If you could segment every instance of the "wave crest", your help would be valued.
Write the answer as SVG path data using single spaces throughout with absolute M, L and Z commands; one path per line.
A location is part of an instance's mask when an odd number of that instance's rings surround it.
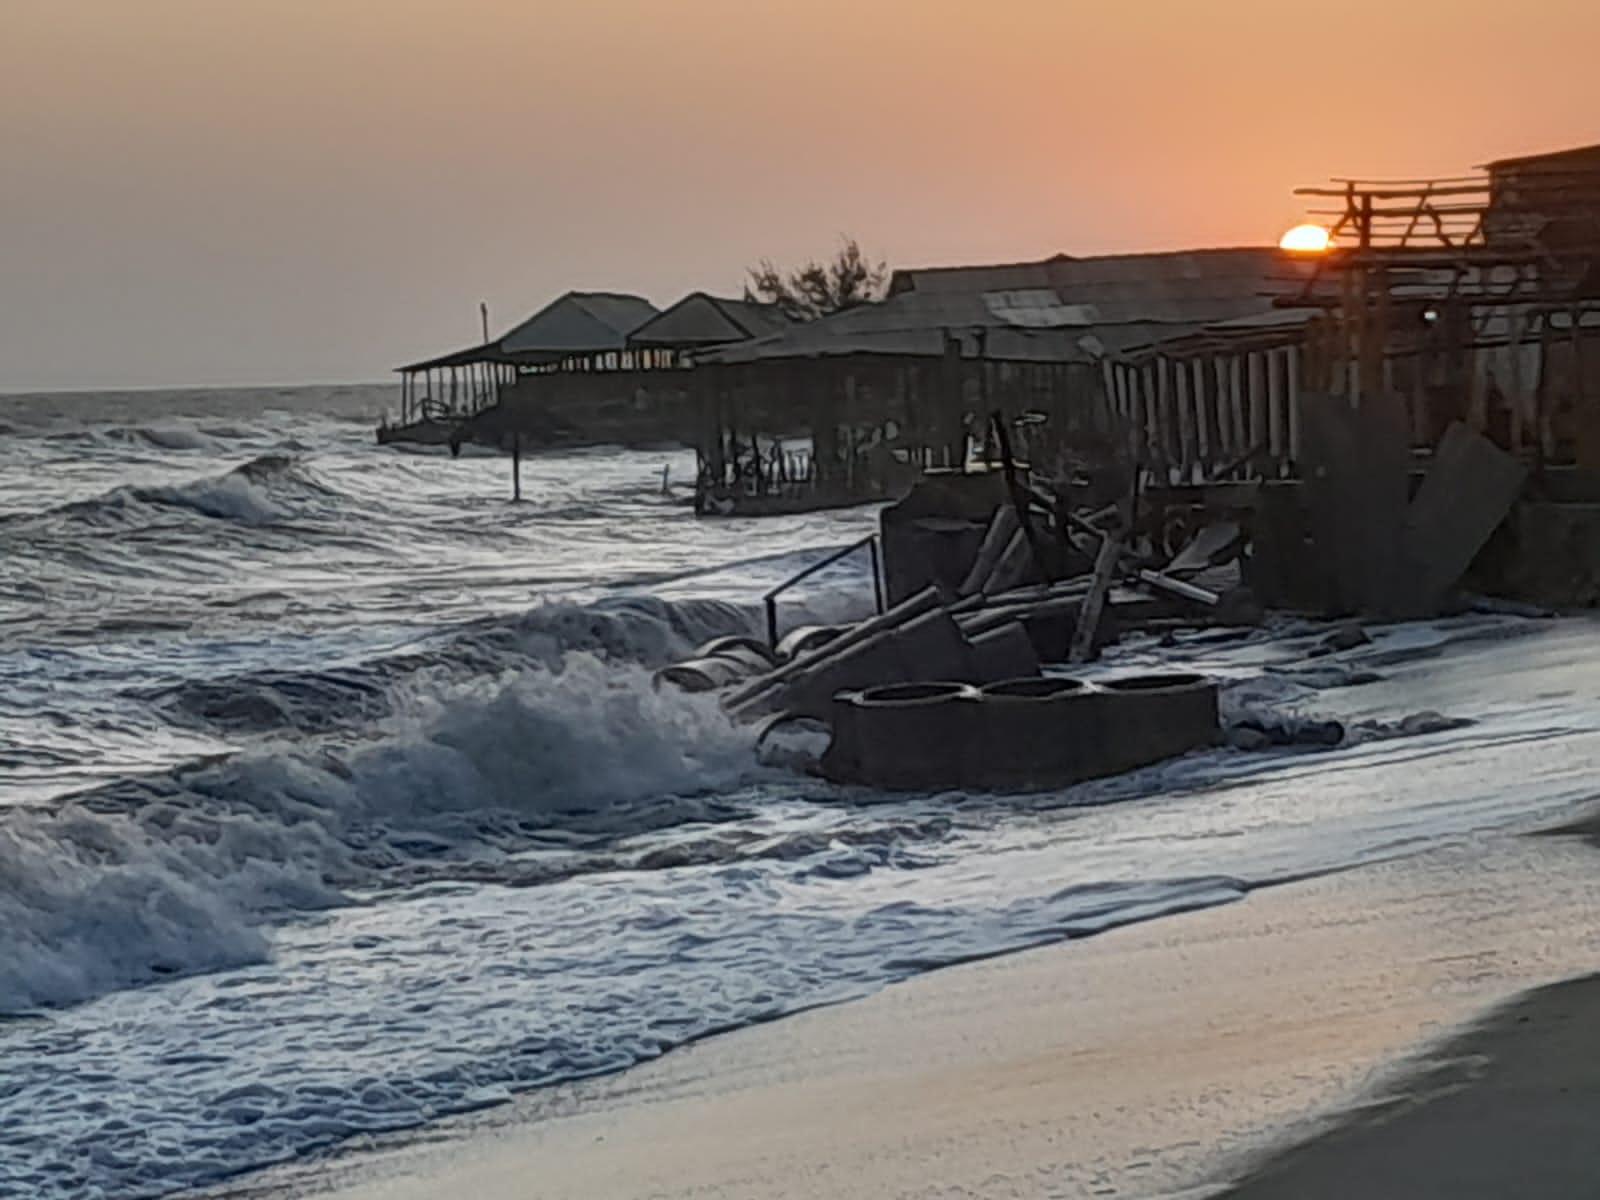
M 716 795 L 756 772 L 748 732 L 733 725 L 712 699 L 654 692 L 645 667 L 612 665 L 590 653 L 574 652 L 554 670 L 532 668 L 412 697 L 375 742 L 338 753 L 274 748 L 156 777 L 119 783 L 75 798 L 53 814 L 11 814 L 0 832 L 0 1012 L 72 1003 L 118 988 L 260 960 L 267 951 L 258 927 L 274 915 L 341 904 L 348 889 L 402 883 L 411 868 L 456 863 L 467 873 L 538 843 L 541 834 L 604 840 L 678 823 L 719 819 L 733 809 Z

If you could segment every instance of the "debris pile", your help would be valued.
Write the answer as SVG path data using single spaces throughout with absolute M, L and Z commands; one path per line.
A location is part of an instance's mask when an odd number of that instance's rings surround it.
M 1425 473 L 1413 472 L 1404 430 L 1389 429 L 1382 409 L 1309 398 L 1303 409 L 1316 432 L 1304 482 L 1255 481 L 1159 487 L 1130 470 L 1126 494 L 1117 500 L 1093 479 L 1040 477 L 1013 460 L 997 420 L 1001 471 L 931 474 L 881 516 L 883 575 L 889 608 L 859 625 L 794 629 L 773 647 L 751 639 L 722 639 L 658 675 L 658 684 L 719 693 L 727 712 L 741 721 L 808 719 L 829 725 L 833 741 L 820 766 L 831 777 L 893 788 L 1051 786 L 1144 765 L 1219 739 L 1216 688 L 1199 677 L 1165 676 L 1097 685 L 1042 673 L 1045 666 L 1084 664 L 1128 631 L 1259 624 L 1269 607 L 1329 617 L 1400 619 L 1433 615 L 1455 602 L 1461 579 L 1520 497 L 1525 472 L 1519 463 L 1458 422 L 1447 429 Z M 1347 734 L 1337 723 L 1241 723 L 1225 739 L 1241 747 L 1337 745 Z M 1367 640 L 1359 621 L 1347 620 L 1330 631 L 1310 653 L 1337 654 Z

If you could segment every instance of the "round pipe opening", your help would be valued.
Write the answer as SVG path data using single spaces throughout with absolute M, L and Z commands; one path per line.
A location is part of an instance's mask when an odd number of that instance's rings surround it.
M 1100 686 L 1109 691 L 1133 693 L 1186 688 L 1207 683 L 1206 677 L 1193 673 L 1172 673 L 1168 674 L 1150 674 L 1103 681 Z
M 964 698 L 974 694 L 969 685 L 951 682 L 916 682 L 881 686 L 863 690 L 856 696 L 856 702 L 863 705 L 882 704 L 895 704 Z
M 1070 678 L 1031 677 L 1002 681 L 985 686 L 981 691 L 985 698 L 1037 699 L 1082 694 L 1088 691 L 1088 686 L 1083 681 Z

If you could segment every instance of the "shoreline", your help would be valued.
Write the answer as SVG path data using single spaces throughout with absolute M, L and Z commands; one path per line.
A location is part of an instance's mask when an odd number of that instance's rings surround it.
M 918 976 L 865 998 L 706 1039 L 619 1074 L 524 1094 L 509 1104 L 195 1193 L 210 1197 L 337 1197 L 341 1200 L 416 1200 L 437 1195 L 520 1196 L 535 1177 L 540 1196 L 634 1198 L 930 1195 L 1206 1196 L 1240 1178 L 1241 1198 L 1282 1195 L 1262 1173 L 1326 1143 L 1384 1095 L 1414 1093 L 1441 1041 L 1530 989 L 1600 966 L 1584 945 L 1600 935 L 1600 860 L 1577 837 L 1535 838 L 1496 833 L 1439 850 L 1252 892 L 1238 902 Z M 1593 819 L 1570 831 L 1592 837 Z

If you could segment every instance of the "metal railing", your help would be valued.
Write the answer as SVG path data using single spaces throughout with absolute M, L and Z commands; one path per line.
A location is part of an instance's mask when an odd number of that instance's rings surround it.
M 865 547 L 870 551 L 874 595 L 875 611 L 880 614 L 885 611 L 884 592 L 878 534 L 870 534 L 814 563 L 770 591 L 764 597 L 769 645 L 776 649 L 778 643 L 777 620 L 777 599 L 781 594 L 819 572 Z

